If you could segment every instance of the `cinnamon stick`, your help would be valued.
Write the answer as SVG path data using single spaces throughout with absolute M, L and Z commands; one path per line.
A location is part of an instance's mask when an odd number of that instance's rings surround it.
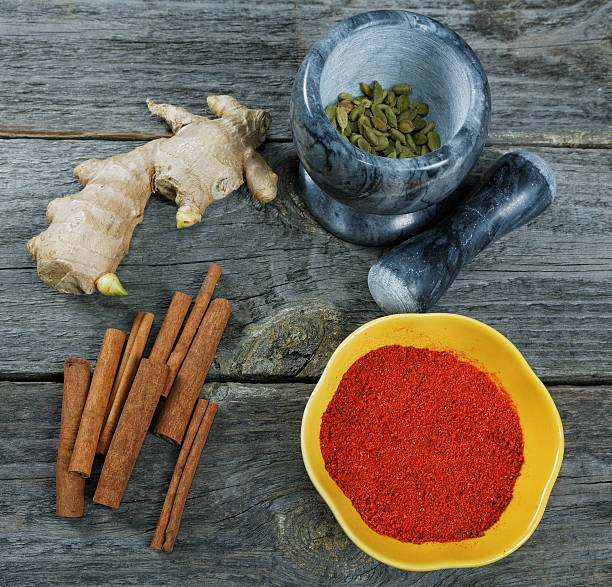
M 89 361 L 78 358 L 67 358 L 64 363 L 64 382 L 58 452 L 56 468 L 56 515 L 60 517 L 76 518 L 82 516 L 84 501 L 84 478 L 69 473 L 68 468 L 82 413 L 86 400 L 89 387 L 91 370 Z
M 168 373 L 168 365 L 148 359 L 142 359 L 132 386 L 129 392 L 106 456 L 93 501 L 114 508 L 118 508 L 157 405 Z
M 163 321 L 150 354 L 149 359 L 164 363 L 166 363 L 171 352 L 191 303 L 192 297 L 178 291 L 175 291 Z
M 171 369 L 170 376 L 166 384 L 163 395 L 167 397 L 170 391 L 175 378 L 187 354 L 207 308 L 211 299 L 216 284 L 222 273 L 221 268 L 217 265 L 211 264 L 208 270 L 180 337 L 174 349 L 168 359 L 167 363 Z
M 96 453 L 102 455 L 106 454 L 117 425 L 122 410 L 138 368 L 148 337 L 153 321 L 154 315 L 150 313 L 138 312 L 132 328 L 107 407 L 105 419 L 97 446 Z
M 175 445 L 181 445 L 193 408 L 212 362 L 223 332 L 231 311 L 230 303 L 225 299 L 219 298 L 212 301 L 200 325 L 185 359 L 177 375 L 167 400 L 162 409 L 152 432 Z
M 106 330 L 99 354 L 81 419 L 70 462 L 69 471 L 85 478 L 90 476 L 95 453 L 101 430 L 106 409 L 125 339 L 125 332 L 111 328 Z
M 134 320 L 123 354 L 124 359 L 130 352 L 133 345 L 136 334 L 138 331 L 144 313 L 138 312 Z M 115 380 L 107 408 L 107 412 L 105 416 L 105 421 L 110 409 L 111 402 L 113 401 L 116 390 L 117 383 L 121 380 L 126 367 L 126 363 L 123 359 L 120 364 L 116 375 Z
M 150 547 L 172 553 L 175 540 L 177 536 L 187 496 L 204 446 L 218 407 L 216 404 L 200 399 L 197 403 L 181 448 L 152 542 Z

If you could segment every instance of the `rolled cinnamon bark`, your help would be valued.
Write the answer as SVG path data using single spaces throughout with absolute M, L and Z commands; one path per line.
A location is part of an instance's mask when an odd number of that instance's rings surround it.
M 196 471 L 199 460 L 218 407 L 216 404 L 200 399 L 197 403 L 181 448 L 152 542 L 150 547 L 172 553 L 175 540 L 177 536 L 187 496 Z
M 93 501 L 114 508 L 118 508 L 157 405 L 168 373 L 166 364 L 143 358 L 124 406 L 106 456 Z
M 168 398 L 161 411 L 153 430 L 154 434 L 176 445 L 181 445 L 193 409 L 213 359 L 231 311 L 231 307 L 227 299 L 219 298 L 212 301 L 200 325 L 185 359 L 177 375 Z
M 64 382 L 58 452 L 56 468 L 56 516 L 75 518 L 83 515 L 85 478 L 69 473 L 68 468 L 79 426 L 89 387 L 91 370 L 89 361 L 78 358 L 66 358 L 64 365 Z
M 105 419 L 95 453 L 102 455 L 106 454 L 116 427 L 129 391 L 137 371 L 148 337 L 153 321 L 154 315 L 150 313 L 138 312 L 128 340 L 107 407 Z
M 128 339 L 123 352 L 123 357 L 119 365 L 115 379 L 115 382 L 113 386 L 109 400 L 105 417 L 105 421 L 109 411 L 110 410 L 110 406 L 114 398 L 116 391 L 117 384 L 122 378 L 126 367 L 126 363 L 125 359 L 131 351 L 132 347 L 143 317 L 145 313 L 137 312 L 137 314 L 132 325 Z
M 179 291 L 175 291 L 163 321 L 150 354 L 149 359 L 164 363 L 166 363 L 169 357 L 193 298 Z
M 82 415 L 76 440 L 70 462 L 69 471 L 85 478 L 90 476 L 95 453 L 101 430 L 106 409 L 125 339 L 125 332 L 111 328 L 106 330 L 97 361 L 86 402 Z
M 215 286 L 222 273 L 221 268 L 217 265 L 211 264 L 208 270 L 180 337 L 167 361 L 171 370 L 170 375 L 165 387 L 163 395 L 167 397 L 170 391 L 175 378 L 187 354 L 207 308 L 211 299 Z

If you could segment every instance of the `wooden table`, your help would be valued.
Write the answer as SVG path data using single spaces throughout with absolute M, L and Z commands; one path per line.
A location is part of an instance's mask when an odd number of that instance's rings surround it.
M 300 456 L 299 435 L 303 407 L 330 353 L 351 330 L 381 314 L 368 293 L 366 272 L 382 251 L 348 244 L 328 234 L 308 215 L 295 186 L 296 158 L 287 121 L 293 75 L 310 45 L 338 21 L 374 6 L 366 0 L 297 2 L 144 2 L 0 1 L 0 330 L 1 334 L 0 373 L 0 575 L 3 584 L 269 584 L 273 585 L 484 584 L 601 584 L 612 581 L 610 386 L 612 379 L 611 314 L 612 208 L 610 200 L 610 58 L 607 22 L 612 3 L 601 0 L 579 3 L 545 0 L 516 3 L 457 0 L 448 3 L 423 0 L 417 10 L 450 25 L 469 42 L 482 61 L 491 85 L 493 110 L 488 147 L 465 185 L 473 186 L 485 168 L 504 151 L 529 148 L 550 162 L 558 181 L 558 201 L 540 217 L 488 248 L 468 266 L 434 309 L 472 316 L 497 328 L 515 343 L 551 391 L 564 423 L 566 447 L 563 465 L 542 521 L 529 541 L 509 557 L 487 567 L 420 574 L 395 570 L 365 555 L 348 540 L 307 478 Z M 95 360 L 105 327 L 129 328 L 136 310 L 154 311 L 157 330 L 174 289 L 195 294 L 210 262 L 224 267 L 217 295 L 229 297 L 235 309 L 202 394 L 221 405 L 191 491 L 173 555 L 148 549 L 178 450 L 148 435 L 119 511 L 91 504 L 94 483 L 87 483 L 84 519 L 55 519 L 54 478 L 64 358 L 73 354 Z M 176 232 L 173 205 L 154 195 L 119 272 L 130 295 L 122 299 L 64 296 L 43 286 L 25 250 L 26 240 L 47 226 L 44 211 L 49 199 L 78 190 L 71 168 L 86 158 L 111 156 L 168 131 L 145 110 L 145 96 L 200 112 L 211 93 L 231 93 L 250 106 L 270 109 L 275 123 L 262 153 L 281 178 L 278 199 L 265 206 L 254 202 L 244 188 L 210 207 L 198 227 Z M 416 5 L 388 0 L 379 6 L 414 9 Z

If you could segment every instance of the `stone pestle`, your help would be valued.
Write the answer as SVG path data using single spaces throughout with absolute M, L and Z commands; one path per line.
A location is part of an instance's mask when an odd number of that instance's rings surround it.
M 461 269 L 477 254 L 490 243 L 537 216 L 553 202 L 556 190 L 556 182 L 552 171 L 546 162 L 531 152 L 517 151 L 506 154 L 497 160 L 488 171 L 482 184 L 447 216 L 429 229 L 405 241 L 382 256 L 370 269 L 368 283 L 371 295 L 382 310 L 388 313 L 425 312 L 447 291 Z

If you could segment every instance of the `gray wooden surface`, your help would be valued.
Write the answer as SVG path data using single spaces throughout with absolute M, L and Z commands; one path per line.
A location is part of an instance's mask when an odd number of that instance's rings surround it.
M 334 347 L 357 326 L 380 315 L 367 290 L 367 270 L 382 251 L 344 243 L 322 230 L 305 211 L 295 184 L 296 159 L 288 128 L 289 93 L 298 63 L 316 38 L 343 18 L 372 7 L 368 2 L 178 2 L 23 2 L 0 0 L 0 216 L 5 224 L 0 235 L 0 433 L 0 580 L 4 584 L 253 584 L 292 585 L 335 584 L 506 585 L 609 584 L 612 580 L 610 389 L 612 382 L 612 236 L 611 175 L 609 1 L 559 3 L 549 0 L 509 3 L 460 0 L 411 4 L 386 0 L 376 6 L 416 9 L 455 28 L 477 52 L 489 77 L 494 104 L 488 147 L 463 189 L 468 190 L 492 161 L 505 151 L 528 147 L 551 163 L 558 180 L 558 201 L 539 218 L 489 247 L 469 265 L 434 309 L 473 316 L 499 329 L 517 345 L 550 389 L 563 419 L 566 437 L 565 460 L 541 524 L 523 548 L 488 567 L 417 574 L 394 570 L 366 556 L 349 542 L 306 477 L 299 451 L 299 420 L 310 391 Z M 129 328 L 136 310 L 154 311 L 156 330 L 174 289 L 195 294 L 210 261 L 225 269 L 217 291 L 230 299 L 234 310 L 203 394 L 221 406 L 190 494 L 175 551 L 171 556 L 148 549 L 177 451 L 149 435 L 119 512 L 87 502 L 83 520 L 57 520 L 54 515 L 54 465 L 61 399 L 61 370 L 64 357 L 78 354 L 94 361 L 105 327 Z M 154 195 L 118 273 L 131 295 L 123 299 L 65 297 L 44 287 L 25 251 L 25 241 L 47 225 L 43 212 L 49 199 L 78 189 L 71 170 L 81 160 L 120 153 L 168 130 L 146 112 L 145 95 L 201 111 L 208 93 L 231 92 L 249 105 L 269 108 L 275 120 L 263 154 L 280 176 L 279 198 L 267 206 L 253 202 L 243 189 L 209 208 L 200 226 L 176 232 L 173 205 Z

